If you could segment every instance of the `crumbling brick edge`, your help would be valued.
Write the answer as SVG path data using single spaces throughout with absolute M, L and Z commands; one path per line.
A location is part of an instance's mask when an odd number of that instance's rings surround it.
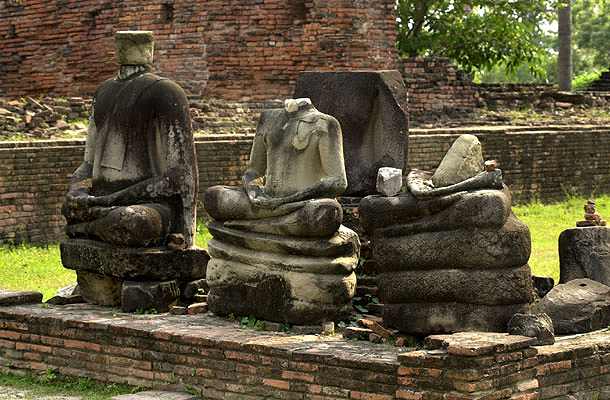
M 302 335 L 242 329 L 234 322 L 207 314 L 182 316 L 121 314 L 107 308 L 83 304 L 66 306 L 32 304 L 0 307 L 0 370 L 15 373 L 54 370 L 61 374 L 89 377 L 101 381 L 177 390 L 193 389 L 210 399 L 232 398 L 255 399 L 261 398 L 302 399 L 509 399 L 610 398 L 610 329 L 559 339 L 555 345 L 535 347 L 531 338 L 494 333 L 464 333 L 431 336 L 426 339 L 429 349 L 417 350 L 345 340 L 338 336 Z

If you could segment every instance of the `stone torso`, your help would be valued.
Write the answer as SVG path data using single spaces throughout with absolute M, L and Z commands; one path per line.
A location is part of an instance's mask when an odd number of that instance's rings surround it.
M 318 183 L 327 176 L 321 165 L 319 143 L 322 135 L 328 135 L 329 125 L 326 115 L 314 110 L 308 110 L 298 111 L 293 115 L 283 110 L 272 110 L 274 114 L 264 133 L 267 161 L 267 168 L 265 178 L 265 192 L 271 196 L 285 196 L 299 191 Z M 307 171 L 306 175 L 302 171 Z
M 149 73 L 145 73 L 125 80 L 109 80 L 102 84 L 96 93 L 94 107 L 94 121 L 96 126 L 95 143 L 93 162 L 93 195 L 103 195 L 115 192 L 163 172 L 167 169 L 164 157 L 161 153 L 162 141 L 151 95 L 155 90 L 155 84 L 164 79 Z

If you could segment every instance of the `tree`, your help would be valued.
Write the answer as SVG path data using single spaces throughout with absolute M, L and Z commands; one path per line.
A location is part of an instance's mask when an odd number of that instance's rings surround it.
M 521 65 L 527 65 L 530 70 L 537 75 L 545 75 L 543 70 L 538 64 L 545 50 L 536 45 L 536 39 L 540 34 L 540 27 L 543 21 L 552 18 L 555 8 L 560 0 L 397 0 L 398 25 L 397 44 L 399 54 L 404 57 L 423 56 L 445 56 L 457 63 L 459 67 L 470 73 L 480 70 L 489 70 L 495 65 L 504 64 L 509 73 L 515 73 Z
M 572 89 L 572 13 L 571 6 L 572 0 L 567 0 L 567 4 L 563 4 L 558 7 L 558 42 L 559 46 L 558 63 L 558 82 L 560 90 L 571 91 Z
M 610 67 L 610 16 L 609 12 L 610 6 L 610 0 L 572 0 L 572 12 L 574 32 L 573 33 L 575 64 L 575 69 L 577 72 L 588 71 L 598 68 L 606 68 Z

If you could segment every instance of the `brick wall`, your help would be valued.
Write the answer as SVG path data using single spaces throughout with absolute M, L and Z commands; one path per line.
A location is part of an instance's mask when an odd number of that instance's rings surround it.
M 472 112 L 475 108 L 481 104 L 477 86 L 472 81 L 472 77 L 460 70 L 447 58 L 426 58 L 419 57 L 415 58 L 400 59 L 397 63 L 396 69 L 402 73 L 409 96 L 409 119 L 414 122 L 429 122 L 441 114 L 450 116 Z
M 19 373 L 51 370 L 59 374 L 89 377 L 103 382 L 126 383 L 148 388 L 197 391 L 206 398 L 255 400 L 262 397 L 278 399 L 443 400 L 505 399 L 522 400 L 549 399 L 610 399 L 610 331 L 604 330 L 576 337 L 557 338 L 555 345 L 534 347 L 535 339 L 498 333 L 463 332 L 450 335 L 434 335 L 425 339 L 426 349 L 404 348 L 343 339 L 339 336 L 301 335 L 240 328 L 238 323 L 205 314 L 182 316 L 109 313 L 110 309 L 88 305 L 59 306 L 34 304 L 18 306 L 0 306 L 0 372 Z
M 586 194 L 610 193 L 610 127 L 594 127 L 584 128 L 556 127 L 552 130 L 537 128 L 501 127 L 497 128 L 431 130 L 411 129 L 408 152 L 408 168 L 435 169 L 458 134 L 470 133 L 477 135 L 482 142 L 485 159 L 499 159 L 505 181 L 512 191 L 515 201 L 538 199 L 546 202 L 563 199 L 567 192 L 575 191 Z M 12 142 L 0 143 L 0 243 L 21 242 L 45 243 L 59 240 L 64 222 L 60 210 L 71 174 L 83 160 L 84 140 L 60 140 L 58 141 Z M 200 177 L 200 201 L 206 188 L 218 184 L 239 185 L 247 164 L 252 139 L 251 135 L 206 135 L 196 137 L 196 147 Z M 200 216 L 205 215 L 199 203 Z
M 330 0 L 299 0 L 286 2 L 282 0 L 222 0 L 200 1 L 187 0 L 121 1 L 84 0 L 80 1 L 55 0 L 0 1 L 0 95 L 10 97 L 45 94 L 90 96 L 99 83 L 115 74 L 116 66 L 113 55 L 113 33 L 118 30 L 151 30 L 155 32 L 155 70 L 179 83 L 189 95 L 233 99 L 281 98 L 291 94 L 298 72 L 304 70 L 390 69 L 396 58 L 394 1 Z

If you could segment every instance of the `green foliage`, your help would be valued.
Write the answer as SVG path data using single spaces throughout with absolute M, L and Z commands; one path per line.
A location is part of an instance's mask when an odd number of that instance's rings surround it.
M 396 9 L 398 20 L 397 46 L 400 55 L 405 57 L 424 56 L 445 56 L 457 63 L 459 67 L 470 73 L 481 70 L 490 70 L 494 65 L 503 64 L 508 72 L 513 73 L 522 65 L 527 65 L 530 71 L 537 76 L 542 76 L 545 71 L 538 64 L 545 50 L 538 45 L 540 33 L 539 26 L 545 21 L 551 18 L 558 1 L 554 0 L 539 1 L 531 0 L 512 1 L 508 0 L 398 0 Z
M 603 71 L 596 68 L 591 71 L 582 73 L 578 75 L 573 78 L 573 90 L 580 91 L 587 90 L 591 84 L 599 78 Z
M 610 64 L 610 15 L 608 12 L 610 8 L 610 0 L 572 0 L 573 34 L 573 45 L 575 53 L 586 53 L 584 62 L 588 64 L 589 69 L 601 66 L 607 68 Z
M 155 308 L 147 309 L 148 310 L 141 309 L 139 308 L 134 311 L 135 314 L 143 315 L 147 315 L 158 314 L 158 312 Z
M 247 317 L 242 317 L 241 322 L 241 327 L 242 329 L 249 328 L 254 328 L 256 324 L 257 320 L 256 319 L 253 315 L 251 315 Z

